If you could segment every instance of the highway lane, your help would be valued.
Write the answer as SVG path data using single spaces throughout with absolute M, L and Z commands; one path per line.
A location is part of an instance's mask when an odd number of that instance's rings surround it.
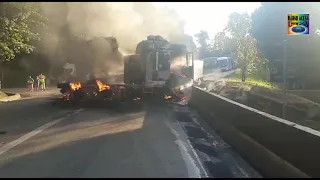
M 203 78 L 203 80 L 210 81 L 215 81 L 225 77 L 229 75 L 230 75 L 236 71 L 234 70 L 232 70 L 223 72 L 219 69 L 214 70 L 212 73 L 211 73 L 207 75 L 206 74 Z
M 52 106 L 50 99 L 53 97 L 42 98 L 44 97 L 38 98 L 33 97 L 32 99 L 26 99 L 14 101 L 6 103 L 0 103 L 0 147 L 17 138 L 43 125 L 43 124 L 51 122 L 57 118 L 65 116 L 74 111 L 73 109 L 62 109 L 58 107 Z
M 3 132 L 0 136 L 0 177 L 139 177 L 261 177 L 240 157 L 216 134 L 209 129 L 191 110 L 185 107 L 175 105 L 149 104 L 130 112 L 109 110 L 105 108 L 64 108 L 52 104 L 49 99 L 41 98 L 14 102 L 0 105 L 0 127 Z

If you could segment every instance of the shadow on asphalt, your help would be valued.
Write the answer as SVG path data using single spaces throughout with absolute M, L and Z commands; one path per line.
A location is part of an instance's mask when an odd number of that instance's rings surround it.
M 62 117 L 66 116 L 68 112 L 74 110 L 64 110 L 58 107 L 52 106 L 50 101 L 47 101 L 42 98 L 35 99 L 27 99 L 9 102 L 0 104 L 0 147 L 9 142 L 20 137 L 29 132 L 49 122 L 53 121 L 55 117 L 59 116 Z
M 53 108 L 57 109 L 57 106 L 52 106 L 52 97 L 34 97 L 36 98 L 26 99 L 21 99 L 19 100 L 6 102 L 0 103 L 1 109 L 0 107 L 0 112 L 3 111 L 9 110 L 9 111 L 13 110 L 17 110 L 20 109 L 25 111 L 29 110 L 33 111 L 40 111 Z M 0 114 L 0 119 L 3 114 L 1 112 Z M 18 112 L 19 114 L 19 111 Z
M 174 136 L 162 121 L 164 121 L 166 117 L 165 113 L 160 111 L 161 107 L 157 106 L 143 106 L 131 112 L 121 112 L 109 109 L 97 108 L 72 116 L 20 145 L 13 149 L 0 159 L 5 163 L 0 166 L 0 177 L 42 177 L 46 178 L 71 177 L 99 177 L 103 178 L 108 177 L 187 177 L 187 170 L 182 159 L 179 151 L 174 142 L 176 140 Z

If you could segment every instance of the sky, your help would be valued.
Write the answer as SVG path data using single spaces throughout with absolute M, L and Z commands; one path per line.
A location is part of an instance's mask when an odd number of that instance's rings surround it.
M 213 38 L 216 33 L 221 32 L 224 28 L 227 22 L 229 14 L 233 12 L 246 12 L 251 13 L 257 8 L 261 5 L 260 2 L 156 2 L 155 5 L 160 6 L 167 6 L 174 9 L 179 15 L 186 23 L 185 28 L 185 33 L 193 36 L 195 34 L 203 30 L 207 31 L 210 37 Z

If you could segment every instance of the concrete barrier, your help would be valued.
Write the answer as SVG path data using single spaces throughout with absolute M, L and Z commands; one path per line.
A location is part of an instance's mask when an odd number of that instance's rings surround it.
M 320 103 L 320 90 L 291 90 L 287 92 L 293 94 L 294 94 L 305 98 L 315 102 Z
M 192 96 L 189 104 L 194 109 L 215 129 L 251 164 L 265 177 L 320 177 L 320 155 L 319 151 L 320 147 L 320 132 L 299 125 L 271 115 L 257 110 L 212 93 L 206 92 L 197 87 L 193 87 L 192 92 Z

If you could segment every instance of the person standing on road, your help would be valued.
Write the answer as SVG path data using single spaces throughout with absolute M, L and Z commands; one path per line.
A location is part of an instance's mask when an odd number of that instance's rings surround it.
M 34 89 L 34 78 L 33 80 L 32 76 L 29 76 L 27 83 L 28 83 L 28 87 L 29 91 L 33 91 Z
M 40 78 L 39 80 L 40 75 L 37 75 L 36 79 L 37 81 L 37 91 L 41 90 L 40 89 Z
M 46 83 L 45 85 L 46 81 L 45 82 L 46 77 L 41 73 L 39 76 L 40 87 L 41 91 L 45 91 L 46 87 Z

